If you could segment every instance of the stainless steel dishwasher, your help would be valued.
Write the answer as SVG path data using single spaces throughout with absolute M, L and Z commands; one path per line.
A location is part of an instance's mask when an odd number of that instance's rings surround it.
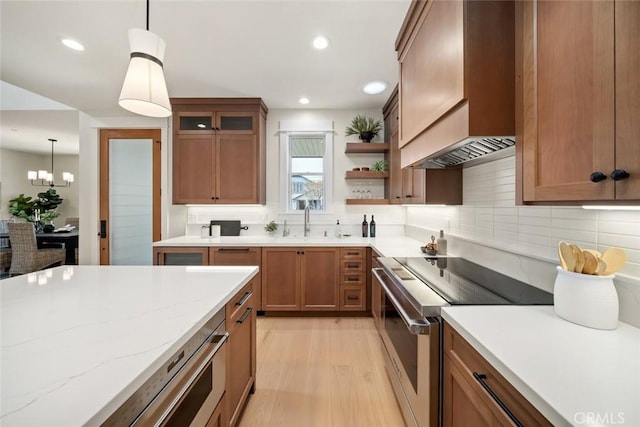
M 225 311 L 223 307 L 197 333 L 170 358 L 105 422 L 102 426 L 190 426 L 194 427 L 205 426 L 225 392 L 226 374 L 226 344 L 228 336 L 225 326 Z

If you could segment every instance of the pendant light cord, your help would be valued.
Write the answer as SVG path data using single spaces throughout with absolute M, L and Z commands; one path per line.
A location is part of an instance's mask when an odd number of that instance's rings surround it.
M 50 142 L 51 140 L 51 172 L 53 175 L 54 171 L 54 142 L 56 142 L 56 140 L 54 139 L 49 139 Z
M 146 3 L 146 30 L 149 31 L 149 0 L 147 0 Z

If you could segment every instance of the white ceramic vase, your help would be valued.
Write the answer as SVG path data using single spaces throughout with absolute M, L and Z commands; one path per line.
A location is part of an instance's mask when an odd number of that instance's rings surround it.
M 615 329 L 618 324 L 619 301 L 613 281 L 615 275 L 601 276 L 589 275 L 565 271 L 558 265 L 554 289 L 554 306 L 556 314 L 562 318 L 574 323 L 591 328 L 607 330 Z

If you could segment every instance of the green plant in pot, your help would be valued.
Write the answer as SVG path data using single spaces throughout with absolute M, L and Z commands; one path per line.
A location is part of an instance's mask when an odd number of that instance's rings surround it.
M 19 218 L 23 219 L 29 222 L 33 222 L 33 215 L 35 211 L 36 200 L 29 196 L 25 196 L 22 192 L 21 194 L 14 198 L 9 201 L 9 213 L 12 217 Z
M 352 120 L 350 125 L 345 129 L 345 136 L 358 135 L 363 142 L 369 142 L 382 130 L 382 121 L 365 115 L 357 114 Z
M 278 227 L 277 223 L 273 220 L 271 221 L 265 225 L 264 229 L 269 233 L 272 233 L 276 231 Z
M 372 164 L 371 169 L 373 171 L 375 171 L 382 172 L 386 170 L 387 162 L 386 160 L 381 160 Z
M 34 222 L 38 231 L 42 228 L 45 232 L 52 231 L 55 227 L 52 223 L 54 219 L 60 215 L 56 208 L 64 201 L 56 192 L 55 189 L 51 188 L 44 192 L 38 193 L 38 199 L 33 199 L 32 197 L 21 194 L 9 201 L 9 213 L 14 217 L 23 219 L 29 222 Z

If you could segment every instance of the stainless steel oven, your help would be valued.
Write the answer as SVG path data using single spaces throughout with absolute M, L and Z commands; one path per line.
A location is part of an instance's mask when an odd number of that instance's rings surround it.
M 441 322 L 435 317 L 424 317 L 407 299 L 397 287 L 393 285 L 387 274 L 381 269 L 373 269 L 374 279 L 378 281 L 384 293 L 384 302 L 381 311 L 382 324 L 381 335 L 383 343 L 386 369 L 390 378 L 407 426 L 429 427 L 438 425 L 439 421 L 440 348 Z
M 218 312 L 200 331 L 183 346 L 138 390 L 105 422 L 102 426 L 153 426 L 198 427 L 206 425 L 225 392 L 226 374 L 226 344 L 228 336 L 225 328 L 224 309 Z
M 440 314 L 443 306 L 456 305 L 553 304 L 553 296 L 549 293 L 462 258 L 416 258 L 377 258 L 380 268 L 372 269 L 374 277 L 384 293 L 384 301 L 379 313 L 382 325 L 380 329 L 387 369 L 398 401 L 407 425 L 422 427 L 442 425 L 442 322 Z

